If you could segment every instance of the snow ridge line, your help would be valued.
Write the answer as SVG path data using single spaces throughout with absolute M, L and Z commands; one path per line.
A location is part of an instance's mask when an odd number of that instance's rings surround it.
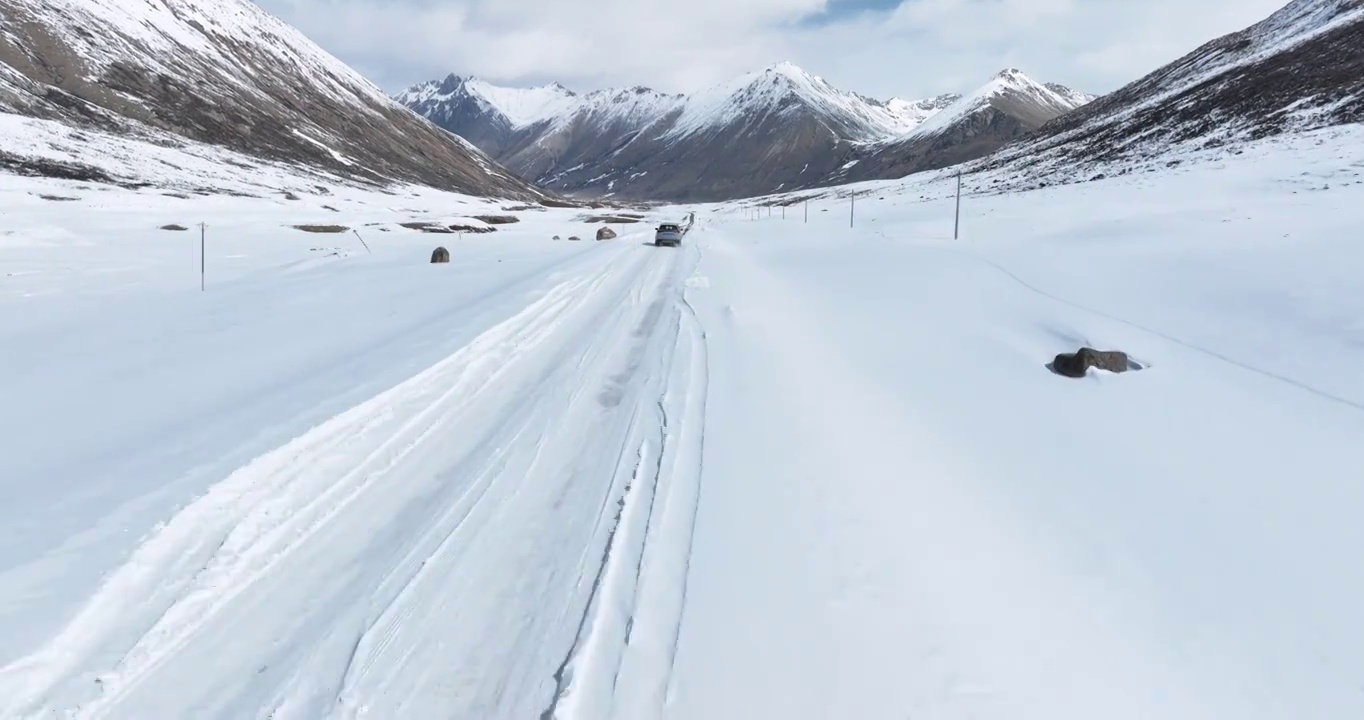
M 85 714 L 97 714 L 138 685 L 233 599 L 314 533 L 369 485 L 503 373 L 510 363 L 545 341 L 563 319 L 585 305 L 612 275 L 619 262 L 613 259 L 597 272 L 558 284 L 512 318 L 495 325 L 458 352 L 411 379 L 335 417 L 233 473 L 152 532 L 55 638 L 36 653 L 0 669 L 0 694 L 7 717 L 40 712 L 43 701 L 71 672 L 119 641 L 125 612 L 149 604 L 165 604 L 118 662 L 117 671 L 98 678 L 105 694 L 83 708 Z M 448 408 L 442 405 L 452 399 L 467 399 Z M 360 452 L 340 451 L 359 444 Z

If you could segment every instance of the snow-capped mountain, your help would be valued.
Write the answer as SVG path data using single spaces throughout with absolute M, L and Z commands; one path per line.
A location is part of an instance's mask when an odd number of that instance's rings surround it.
M 1044 83 L 1045 88 L 1065 99 L 1077 107 L 1086 104 L 1095 100 L 1099 96 L 1092 94 L 1075 90 L 1059 83 Z
M 894 98 L 884 103 L 887 111 L 900 118 L 906 126 L 912 128 L 917 127 L 926 120 L 942 110 L 947 108 L 961 99 L 961 94 L 951 93 L 916 101 L 910 101 Z
M 1062 85 L 1038 83 L 1018 69 L 1010 68 L 1002 71 L 981 87 L 932 114 L 905 135 L 880 143 L 855 148 L 835 172 L 819 184 L 833 184 L 856 181 L 902 177 L 911 173 L 941 168 L 985 156 L 1034 131 L 1049 121 L 1067 114 L 1093 100 L 1094 96 L 1072 90 Z
M 955 93 L 917 101 L 894 99 L 883 101 L 844 91 L 786 61 L 688 96 L 668 95 L 643 88 L 607 90 L 578 95 L 556 85 L 517 91 L 455 76 L 418 85 L 398 95 L 399 101 L 484 149 L 513 171 L 554 191 L 658 199 L 723 199 L 830 182 L 846 164 L 849 155 L 913 135 L 924 125 L 961 106 L 964 97 Z M 1060 94 L 1027 80 L 1040 96 L 1031 105 L 1016 93 L 995 101 L 1025 116 L 1024 124 L 1034 126 L 1077 104 L 1082 93 Z
M 1036 177 L 1047 176 L 1058 182 L 1087 178 L 1096 173 L 1128 172 L 1133 164 L 1155 161 L 1178 151 L 1235 146 L 1238 141 L 1341 124 L 1364 122 L 1364 0 L 1294 0 L 1266 19 L 1250 27 L 1222 37 L 1092 103 L 1043 126 L 1035 136 L 974 165 L 981 168 L 1025 163 Z M 1081 175 L 1076 166 L 1096 165 L 1094 172 Z M 1111 166 L 1116 169 L 1100 171 L 1097 166 Z
M 1051 119 L 1061 116 L 1087 102 L 1081 95 L 1071 92 L 1064 96 L 1047 85 L 1038 83 L 1017 69 L 1010 68 L 1000 72 L 986 84 L 927 119 L 915 129 L 914 136 L 927 136 L 940 134 L 958 125 L 963 119 L 988 110 L 994 110 L 1017 119 L 1020 125 L 1029 129 L 1035 129 Z
M 540 183 L 565 168 L 587 164 L 617 148 L 624 140 L 678 112 L 684 99 L 640 87 L 617 90 L 601 90 L 579 95 L 557 84 L 525 89 L 500 87 L 478 79 L 450 75 L 447 79 L 419 84 L 399 94 L 395 99 L 442 127 L 472 142 L 523 177 Z
M 730 126 L 747 118 L 770 115 L 781 116 L 808 112 L 830 121 L 830 130 L 842 138 L 854 141 L 871 141 L 913 130 L 913 120 L 888 110 L 884 103 L 870 102 L 858 95 L 840 90 L 789 62 L 784 62 L 757 72 L 753 72 L 688 97 L 682 113 L 668 133 L 668 137 L 679 138 L 720 126 Z
M 463 78 L 452 74 L 441 81 L 432 81 L 414 86 L 399 94 L 396 99 L 408 107 L 441 110 L 453 103 L 468 102 L 475 104 L 480 111 L 505 121 L 510 129 L 523 128 L 572 110 L 577 102 L 577 94 L 556 83 L 536 88 L 509 88 L 498 86 L 476 78 Z
M 364 183 L 410 182 L 469 194 L 532 198 L 542 194 L 494 163 L 472 145 L 453 137 L 391 98 L 293 28 L 246 0 L 0 0 L 0 111 L 152 140 L 162 144 L 203 143 Z M 22 166 L 23 158 L 9 158 L 8 167 Z

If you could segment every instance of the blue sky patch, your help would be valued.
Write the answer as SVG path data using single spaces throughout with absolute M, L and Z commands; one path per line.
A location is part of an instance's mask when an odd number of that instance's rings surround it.
M 870 13 L 888 13 L 897 8 L 903 0 L 830 0 L 828 6 L 824 12 L 807 17 L 798 24 L 802 27 L 819 27 L 843 21 L 859 15 Z

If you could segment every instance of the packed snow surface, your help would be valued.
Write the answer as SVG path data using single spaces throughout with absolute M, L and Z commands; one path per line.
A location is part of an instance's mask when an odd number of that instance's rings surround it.
M 1356 128 L 1252 146 L 1172 168 L 1010 196 L 968 182 L 960 240 L 952 240 L 954 179 L 933 176 L 861 186 L 854 219 L 842 190 L 782 210 L 735 205 L 660 209 L 613 241 L 551 241 L 594 231 L 573 210 L 509 211 L 523 221 L 486 235 L 421 234 L 396 223 L 503 211 L 462 197 L 336 189 L 327 202 L 162 194 L 0 176 L 0 528 L 0 718 L 558 718 L 917 717 L 1001 720 L 1364 718 L 1364 523 L 1364 295 L 1363 134 Z M 1143 369 L 1062 379 L 1045 363 L 1082 345 L 1127 351 Z M 679 249 L 649 247 L 650 225 L 695 211 L 696 224 Z M 304 234 L 292 225 L 326 221 L 361 234 Z M 449 265 L 426 262 L 436 243 L 451 249 Z M 208 280 L 200 290 L 200 221 Z

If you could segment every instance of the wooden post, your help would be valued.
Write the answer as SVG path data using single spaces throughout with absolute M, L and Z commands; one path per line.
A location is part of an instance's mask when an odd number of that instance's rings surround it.
M 808 223 L 808 198 L 804 202 L 804 218 L 803 222 Z
M 851 201 L 850 206 L 850 228 L 854 226 L 855 216 L 855 202 L 856 192 L 852 191 L 850 194 Z
M 206 270 L 206 262 L 205 258 L 206 252 L 206 242 L 205 238 L 206 232 L 206 223 L 202 222 L 199 225 L 201 229 L 201 292 L 205 291 L 206 282 L 205 278 Z
M 961 197 L 962 175 L 959 169 L 957 176 L 956 212 L 954 223 L 954 240 L 959 239 L 960 211 Z

